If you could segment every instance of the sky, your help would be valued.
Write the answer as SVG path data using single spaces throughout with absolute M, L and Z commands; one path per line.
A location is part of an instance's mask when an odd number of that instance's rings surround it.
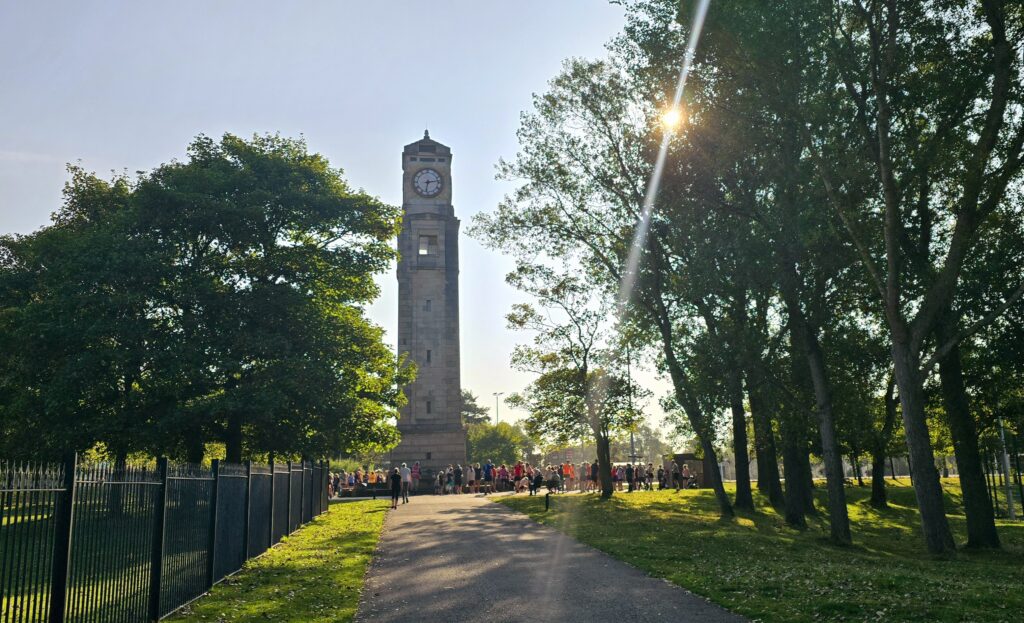
M 453 205 L 465 231 L 475 213 L 492 211 L 511 186 L 493 179 L 497 161 L 515 156 L 520 112 L 530 108 L 532 93 L 542 93 L 567 57 L 602 57 L 605 43 L 623 28 L 623 8 L 602 0 L 519 0 L 515 2 L 342 0 L 324 1 L 27 2 L 0 0 L 0 230 L 0 234 L 29 232 L 45 225 L 60 202 L 68 161 L 98 173 L 145 170 L 184 155 L 185 147 L 195 135 L 277 133 L 305 137 L 310 148 L 343 169 L 350 184 L 395 205 L 401 205 L 401 149 L 429 129 L 432 137 L 453 149 Z M 494 410 L 494 393 L 520 391 L 531 378 L 509 368 L 510 352 L 528 337 L 506 329 L 504 317 L 512 304 L 526 299 L 503 282 L 512 262 L 463 235 L 460 242 L 462 384 Z M 393 345 L 397 323 L 397 284 L 393 270 L 378 277 L 383 294 L 368 310 Z M 522 417 L 501 405 L 502 419 Z

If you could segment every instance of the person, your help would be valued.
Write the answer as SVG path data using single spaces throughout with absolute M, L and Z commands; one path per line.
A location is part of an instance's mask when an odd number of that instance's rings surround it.
M 411 485 L 411 472 L 406 463 L 402 462 L 400 472 L 402 486 L 401 487 L 401 491 L 403 500 L 403 504 L 408 503 L 409 499 L 409 489 Z
M 489 458 L 485 463 L 483 467 L 485 489 L 484 493 L 486 496 L 489 492 L 493 492 L 494 476 L 494 466 Z
M 463 471 L 461 465 L 462 464 L 456 464 L 453 471 L 454 477 L 454 494 L 462 494 Z
M 597 458 L 591 463 L 590 470 L 590 481 L 589 485 L 592 490 L 598 490 L 599 488 L 598 484 L 600 476 L 599 471 L 599 464 Z
M 690 469 L 688 464 L 684 464 L 682 468 L 681 476 L 683 488 L 689 488 L 689 484 L 692 476 L 691 475 Z
M 505 464 L 501 464 L 497 471 L 498 479 L 500 486 L 500 491 L 507 491 L 509 488 L 509 472 Z
M 400 469 L 396 467 L 390 477 L 390 480 L 392 503 L 391 509 L 397 509 L 398 500 L 403 490 L 403 482 Z
M 541 469 L 534 469 L 534 477 L 532 482 L 531 495 L 539 494 L 540 490 L 544 483 L 544 476 Z
M 660 465 L 657 471 L 657 477 L 659 486 L 659 490 L 663 490 L 666 489 L 665 482 L 665 470 L 663 465 Z
M 468 463 L 464 474 L 466 481 L 466 493 L 475 493 L 476 479 L 476 474 L 472 463 Z
M 420 463 L 416 461 L 411 469 L 411 488 L 413 495 L 417 492 L 419 487 L 422 474 Z
M 625 474 L 627 485 L 627 492 L 634 492 L 634 481 L 635 471 L 632 464 L 627 463 L 625 470 Z
M 445 475 L 445 471 L 442 469 L 440 469 L 436 478 L 435 479 L 435 494 L 440 495 L 444 493 Z
M 525 475 L 525 471 L 523 475 L 520 479 L 516 481 L 515 489 L 515 493 L 520 493 L 527 490 L 530 486 L 529 477 Z
M 673 460 L 671 467 L 671 476 L 674 489 L 678 491 L 680 487 L 681 475 L 679 466 L 677 462 Z

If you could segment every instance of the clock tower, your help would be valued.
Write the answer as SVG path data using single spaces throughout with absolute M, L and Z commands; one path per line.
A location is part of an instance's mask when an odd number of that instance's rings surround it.
M 460 378 L 458 220 L 453 213 L 451 179 L 451 149 L 429 138 L 425 131 L 423 139 L 405 146 L 402 157 L 403 181 L 403 224 L 398 239 L 398 352 L 417 364 L 416 381 L 405 389 L 408 402 L 401 410 L 398 425 L 402 440 L 391 454 L 392 465 L 420 463 L 424 480 L 434 476 L 439 468 L 466 463 L 466 438 L 461 419 L 461 383 Z

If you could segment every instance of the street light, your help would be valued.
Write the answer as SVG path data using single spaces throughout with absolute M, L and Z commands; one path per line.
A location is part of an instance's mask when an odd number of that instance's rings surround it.
M 499 403 L 499 397 L 503 395 L 506 392 L 496 392 L 492 394 L 495 398 L 495 408 L 496 406 L 495 413 L 496 414 L 495 427 L 500 422 Z

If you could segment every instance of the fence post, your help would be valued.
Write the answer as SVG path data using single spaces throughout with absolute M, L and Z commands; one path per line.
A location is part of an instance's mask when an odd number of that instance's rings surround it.
M 160 482 L 155 511 L 151 561 L 149 596 L 149 620 L 155 622 L 159 621 L 161 613 L 161 592 L 163 559 L 166 521 L 166 510 L 168 494 L 168 462 L 166 457 L 159 457 L 157 464 L 157 471 Z
M 217 520 L 218 494 L 220 475 L 219 476 L 220 459 L 213 459 L 211 468 L 213 476 L 211 496 L 210 497 L 210 516 L 207 555 L 207 578 L 206 587 L 208 591 L 213 587 L 215 579 L 215 567 Z
M 300 464 L 301 465 L 300 474 L 300 492 L 299 515 L 298 525 L 300 526 L 304 524 L 305 517 L 306 493 L 306 480 L 305 471 L 307 462 L 303 459 Z
M 276 476 L 274 459 L 273 461 L 272 457 L 269 463 L 271 478 L 270 507 L 270 516 L 268 534 L 268 549 L 273 546 L 275 502 L 276 488 Z
M 252 460 L 246 461 L 246 488 L 244 504 L 245 512 L 244 510 L 243 531 L 244 538 L 243 549 L 243 560 L 248 560 L 250 557 L 250 549 L 249 545 L 250 539 L 250 523 L 251 503 L 252 481 Z
M 284 534 L 291 534 L 292 530 L 291 523 L 291 500 L 292 462 L 288 460 L 287 465 L 288 474 L 286 494 L 287 507 L 288 509 L 285 529 Z
M 64 470 L 62 486 L 64 493 L 60 501 L 55 535 L 50 593 L 49 623 L 63 623 L 65 618 L 70 567 L 71 541 L 72 537 L 77 455 L 71 453 L 66 455 L 62 465 Z

